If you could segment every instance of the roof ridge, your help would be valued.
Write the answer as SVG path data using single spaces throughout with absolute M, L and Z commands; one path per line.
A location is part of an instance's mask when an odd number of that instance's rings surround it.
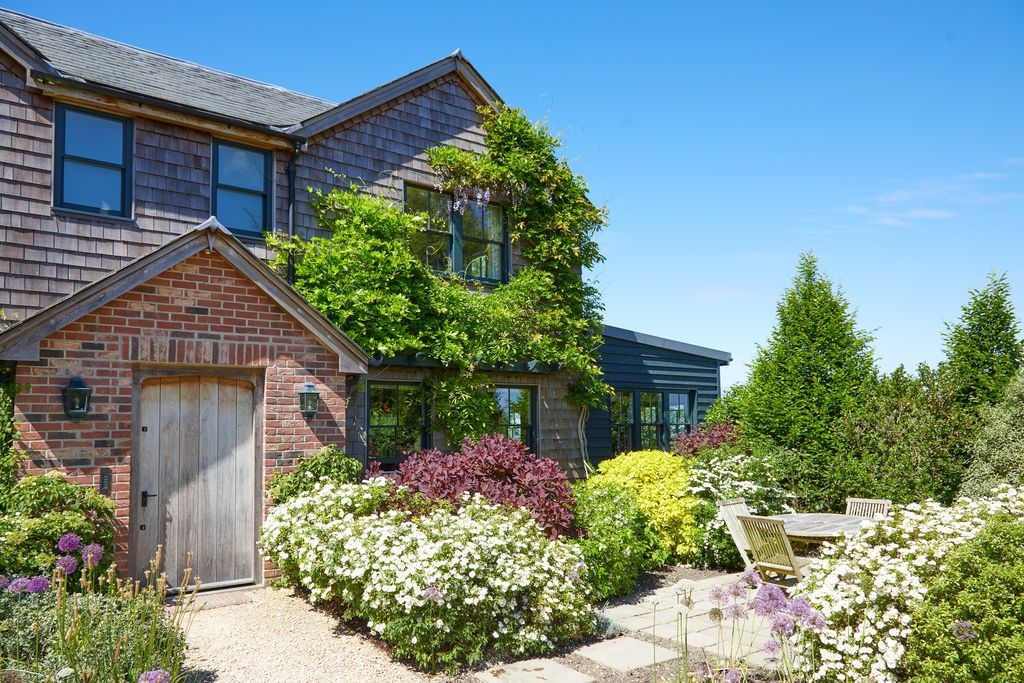
M 84 30 L 45 19 L 7 8 L 0 8 L 0 12 L 4 12 L 49 25 L 61 29 L 73 31 L 93 38 L 158 57 L 239 79 L 258 85 L 272 88 L 282 92 L 298 95 L 324 103 L 330 107 L 337 106 L 337 102 L 325 99 L 276 84 L 270 83 L 195 62 L 166 54 L 95 34 Z M 30 46 L 33 45 L 13 27 L 8 27 Z M 38 48 L 32 47 L 38 52 Z

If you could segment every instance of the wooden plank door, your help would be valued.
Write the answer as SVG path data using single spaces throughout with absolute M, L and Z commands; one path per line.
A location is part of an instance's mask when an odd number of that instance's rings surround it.
M 163 377 L 144 380 L 141 390 L 139 419 L 137 423 L 139 452 L 135 454 L 134 474 L 136 478 L 132 508 L 134 573 L 141 579 L 158 544 L 164 545 L 164 569 L 172 586 L 179 585 L 190 552 L 193 572 L 205 588 L 250 583 L 255 580 L 256 474 L 254 427 L 254 389 L 250 382 L 214 377 Z

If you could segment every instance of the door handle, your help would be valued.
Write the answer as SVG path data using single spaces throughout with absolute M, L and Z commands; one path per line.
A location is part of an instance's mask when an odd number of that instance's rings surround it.
M 148 503 L 148 499 L 152 497 L 157 497 L 157 493 L 151 493 L 145 490 L 141 491 L 141 507 L 147 507 Z

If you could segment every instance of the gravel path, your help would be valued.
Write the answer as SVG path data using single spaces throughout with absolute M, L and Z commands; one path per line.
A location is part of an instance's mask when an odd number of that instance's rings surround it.
M 358 634 L 346 633 L 334 618 L 313 609 L 289 590 L 262 589 L 238 594 L 218 601 L 237 603 L 213 607 L 214 601 L 196 614 L 188 634 L 189 647 L 186 664 L 194 672 L 190 680 L 196 683 L 250 683 L 254 682 L 323 683 L 337 681 L 356 683 L 423 683 L 433 680 L 391 660 L 387 652 Z

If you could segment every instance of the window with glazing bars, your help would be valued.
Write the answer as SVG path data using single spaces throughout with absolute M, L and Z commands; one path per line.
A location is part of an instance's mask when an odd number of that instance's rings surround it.
M 387 463 L 400 461 L 403 453 L 418 451 L 429 447 L 428 408 L 423 388 L 418 384 L 370 383 L 368 387 L 369 403 L 369 413 L 367 437 L 367 457 Z
M 426 215 L 426 225 L 412 238 L 411 248 L 422 261 L 437 273 L 452 272 L 470 279 L 491 283 L 505 282 L 508 278 L 508 254 L 506 221 L 503 207 L 499 204 L 471 202 L 460 212 L 453 209 L 452 195 L 411 185 L 405 185 L 405 205 L 407 211 Z
M 534 393 L 533 388 L 525 387 L 504 386 L 495 388 L 494 395 L 497 405 L 497 413 L 494 428 L 496 432 L 505 434 L 507 437 L 516 439 L 535 452 L 537 447 L 535 434 Z
M 133 150 L 132 125 L 129 119 L 58 104 L 55 109 L 54 202 L 56 207 L 130 218 L 132 203 L 132 158 Z

